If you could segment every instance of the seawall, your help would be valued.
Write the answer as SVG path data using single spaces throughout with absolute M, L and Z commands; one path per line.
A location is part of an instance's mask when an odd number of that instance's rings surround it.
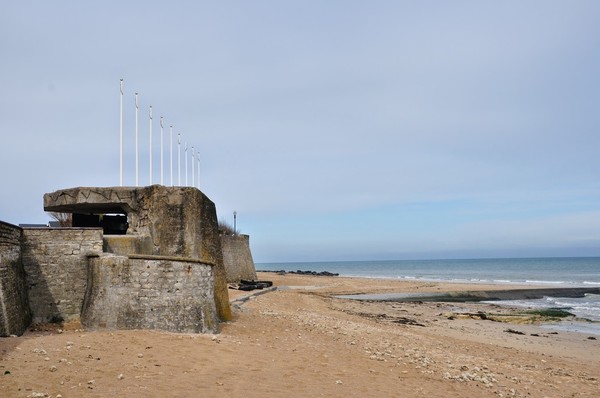
M 23 232 L 23 251 L 22 255 L 23 267 L 27 276 L 27 286 L 28 298 L 34 323 L 67 321 L 79 319 L 84 298 L 87 281 L 87 255 L 94 253 L 101 253 L 103 245 L 101 228 L 25 228 Z
M 241 279 L 250 280 L 257 280 L 256 272 L 250 248 L 248 235 L 222 235 L 220 236 L 223 253 L 223 260 L 226 276 L 227 283 L 239 283 Z
M 21 250 L 22 228 L 0 221 L 0 336 L 4 337 L 12 335 L 21 335 L 29 325 L 31 321 L 31 316 L 26 287 L 26 278 L 21 259 L 22 255 Z
M 195 259 L 145 255 L 121 256 L 106 254 L 90 258 L 87 292 L 81 315 L 82 325 L 88 330 L 111 329 L 157 329 L 182 333 L 205 333 L 218 331 L 218 320 L 214 297 L 214 280 L 213 265 Z

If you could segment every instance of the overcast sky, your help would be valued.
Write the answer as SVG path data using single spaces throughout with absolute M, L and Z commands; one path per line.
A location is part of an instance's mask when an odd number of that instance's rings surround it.
M 119 79 L 124 78 L 125 185 L 135 185 L 134 92 L 139 92 L 140 186 L 149 184 L 149 105 L 154 107 L 153 183 L 160 183 L 159 116 L 201 154 L 201 190 L 215 202 L 219 217 L 232 222 L 232 211 L 238 211 L 238 229 L 249 235 L 255 262 L 532 256 L 600 256 L 600 1 L 359 1 L 343 0 L 127 2 L 35 1 L 2 1 L 0 7 L 0 220 L 15 224 L 48 222 L 42 203 L 43 193 L 76 186 L 119 186 Z M 169 185 L 168 127 L 165 131 L 165 185 Z

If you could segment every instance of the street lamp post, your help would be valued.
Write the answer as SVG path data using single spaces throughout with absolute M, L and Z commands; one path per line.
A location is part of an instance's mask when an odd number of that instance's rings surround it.
M 236 222 L 237 212 L 235 211 L 233 212 L 234 220 L 234 235 L 237 235 L 237 231 Z

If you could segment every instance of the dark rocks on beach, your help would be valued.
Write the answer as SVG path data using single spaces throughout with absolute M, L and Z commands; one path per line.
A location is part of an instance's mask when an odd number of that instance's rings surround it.
M 293 271 L 289 271 L 281 270 L 277 271 L 263 270 L 258 271 L 261 272 L 272 272 L 276 273 L 280 275 L 291 274 L 303 275 L 318 276 L 339 276 L 339 274 L 337 273 L 333 273 L 326 271 L 316 272 L 318 271 L 305 271 L 301 270 Z
M 229 288 L 234 289 L 246 291 L 250 291 L 258 289 L 260 290 L 268 288 L 273 286 L 273 282 L 271 281 L 244 280 L 242 279 L 239 284 L 229 284 Z
M 506 329 L 505 328 L 504 332 L 509 333 L 520 335 L 525 335 L 525 333 L 520 331 L 515 330 L 510 328 Z

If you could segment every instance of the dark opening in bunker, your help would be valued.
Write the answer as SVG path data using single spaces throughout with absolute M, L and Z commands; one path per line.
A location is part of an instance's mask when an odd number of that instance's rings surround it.
M 73 213 L 72 224 L 73 227 L 102 227 L 104 235 L 125 235 L 128 229 L 127 214 L 89 214 Z

